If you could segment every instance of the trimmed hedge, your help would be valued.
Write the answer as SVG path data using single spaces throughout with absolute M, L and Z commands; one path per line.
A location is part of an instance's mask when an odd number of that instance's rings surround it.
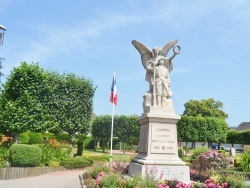
M 88 166 L 91 166 L 93 162 L 93 161 L 86 158 L 85 157 L 77 156 L 78 157 L 70 158 L 69 158 L 65 160 L 60 162 L 61 165 L 68 169 L 81 168 Z
M 87 149 L 94 149 L 94 139 L 93 138 L 89 138 L 85 140 L 84 144 L 84 148 Z
M 13 144 L 10 149 L 10 162 L 12 167 L 34 167 L 39 166 L 41 160 L 42 154 L 40 147 L 35 145 L 16 144 Z
M 43 134 L 42 133 L 30 132 L 29 133 L 29 140 L 28 144 L 39 144 L 43 143 Z
M 78 141 L 77 144 L 77 154 L 78 156 L 82 156 L 83 150 L 83 146 L 84 142 L 82 141 Z

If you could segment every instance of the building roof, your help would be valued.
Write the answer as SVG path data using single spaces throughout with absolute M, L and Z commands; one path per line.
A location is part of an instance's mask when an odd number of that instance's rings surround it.
M 250 129 L 250 122 L 242 122 L 237 128 L 236 126 L 236 130 L 238 130 L 238 131 Z

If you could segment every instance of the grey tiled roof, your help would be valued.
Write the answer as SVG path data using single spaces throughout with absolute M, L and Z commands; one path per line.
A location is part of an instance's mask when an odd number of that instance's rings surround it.
M 236 126 L 236 130 L 238 130 L 238 131 L 250 129 L 250 122 L 242 122 L 237 128 Z

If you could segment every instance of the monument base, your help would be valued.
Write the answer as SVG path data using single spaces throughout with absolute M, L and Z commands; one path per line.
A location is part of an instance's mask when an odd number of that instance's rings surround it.
M 187 166 L 181 166 L 161 165 L 144 165 L 132 162 L 129 165 L 129 175 L 132 176 L 137 174 L 141 174 L 142 177 L 149 176 L 153 177 L 156 179 L 171 180 L 175 180 L 187 183 L 191 182 L 190 181 L 190 176 L 189 167 Z

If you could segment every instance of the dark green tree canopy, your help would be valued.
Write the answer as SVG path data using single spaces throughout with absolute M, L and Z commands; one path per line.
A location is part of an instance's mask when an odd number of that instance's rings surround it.
M 90 124 L 93 111 L 93 98 L 95 90 L 92 80 L 84 78 L 83 76 L 76 76 L 73 74 L 61 74 L 50 71 L 46 71 L 37 64 L 29 64 L 23 61 L 20 66 L 14 69 L 11 73 L 3 87 L 0 97 L 0 106 L 1 110 L 0 117 L 0 127 L 1 131 L 5 131 L 14 134 L 28 131 L 49 131 L 57 133 L 64 131 L 69 133 L 73 138 L 76 133 L 87 133 L 89 129 Z
M 185 109 L 183 115 L 186 116 L 197 116 L 208 117 L 221 118 L 225 119 L 228 118 L 228 114 L 226 114 L 223 110 L 223 103 L 220 101 L 215 101 L 214 99 L 210 98 L 209 99 L 195 100 L 191 100 L 185 103 L 184 105 Z
M 218 142 L 222 142 L 226 141 L 226 137 L 228 129 L 228 125 L 225 120 L 228 116 L 222 109 L 223 105 L 222 102 L 210 98 L 208 99 L 204 99 L 200 101 L 198 100 L 191 100 L 184 104 L 185 108 L 184 112 L 181 118 L 177 124 L 178 135 L 178 139 L 182 141 L 189 141 L 194 142 L 199 141 Z

